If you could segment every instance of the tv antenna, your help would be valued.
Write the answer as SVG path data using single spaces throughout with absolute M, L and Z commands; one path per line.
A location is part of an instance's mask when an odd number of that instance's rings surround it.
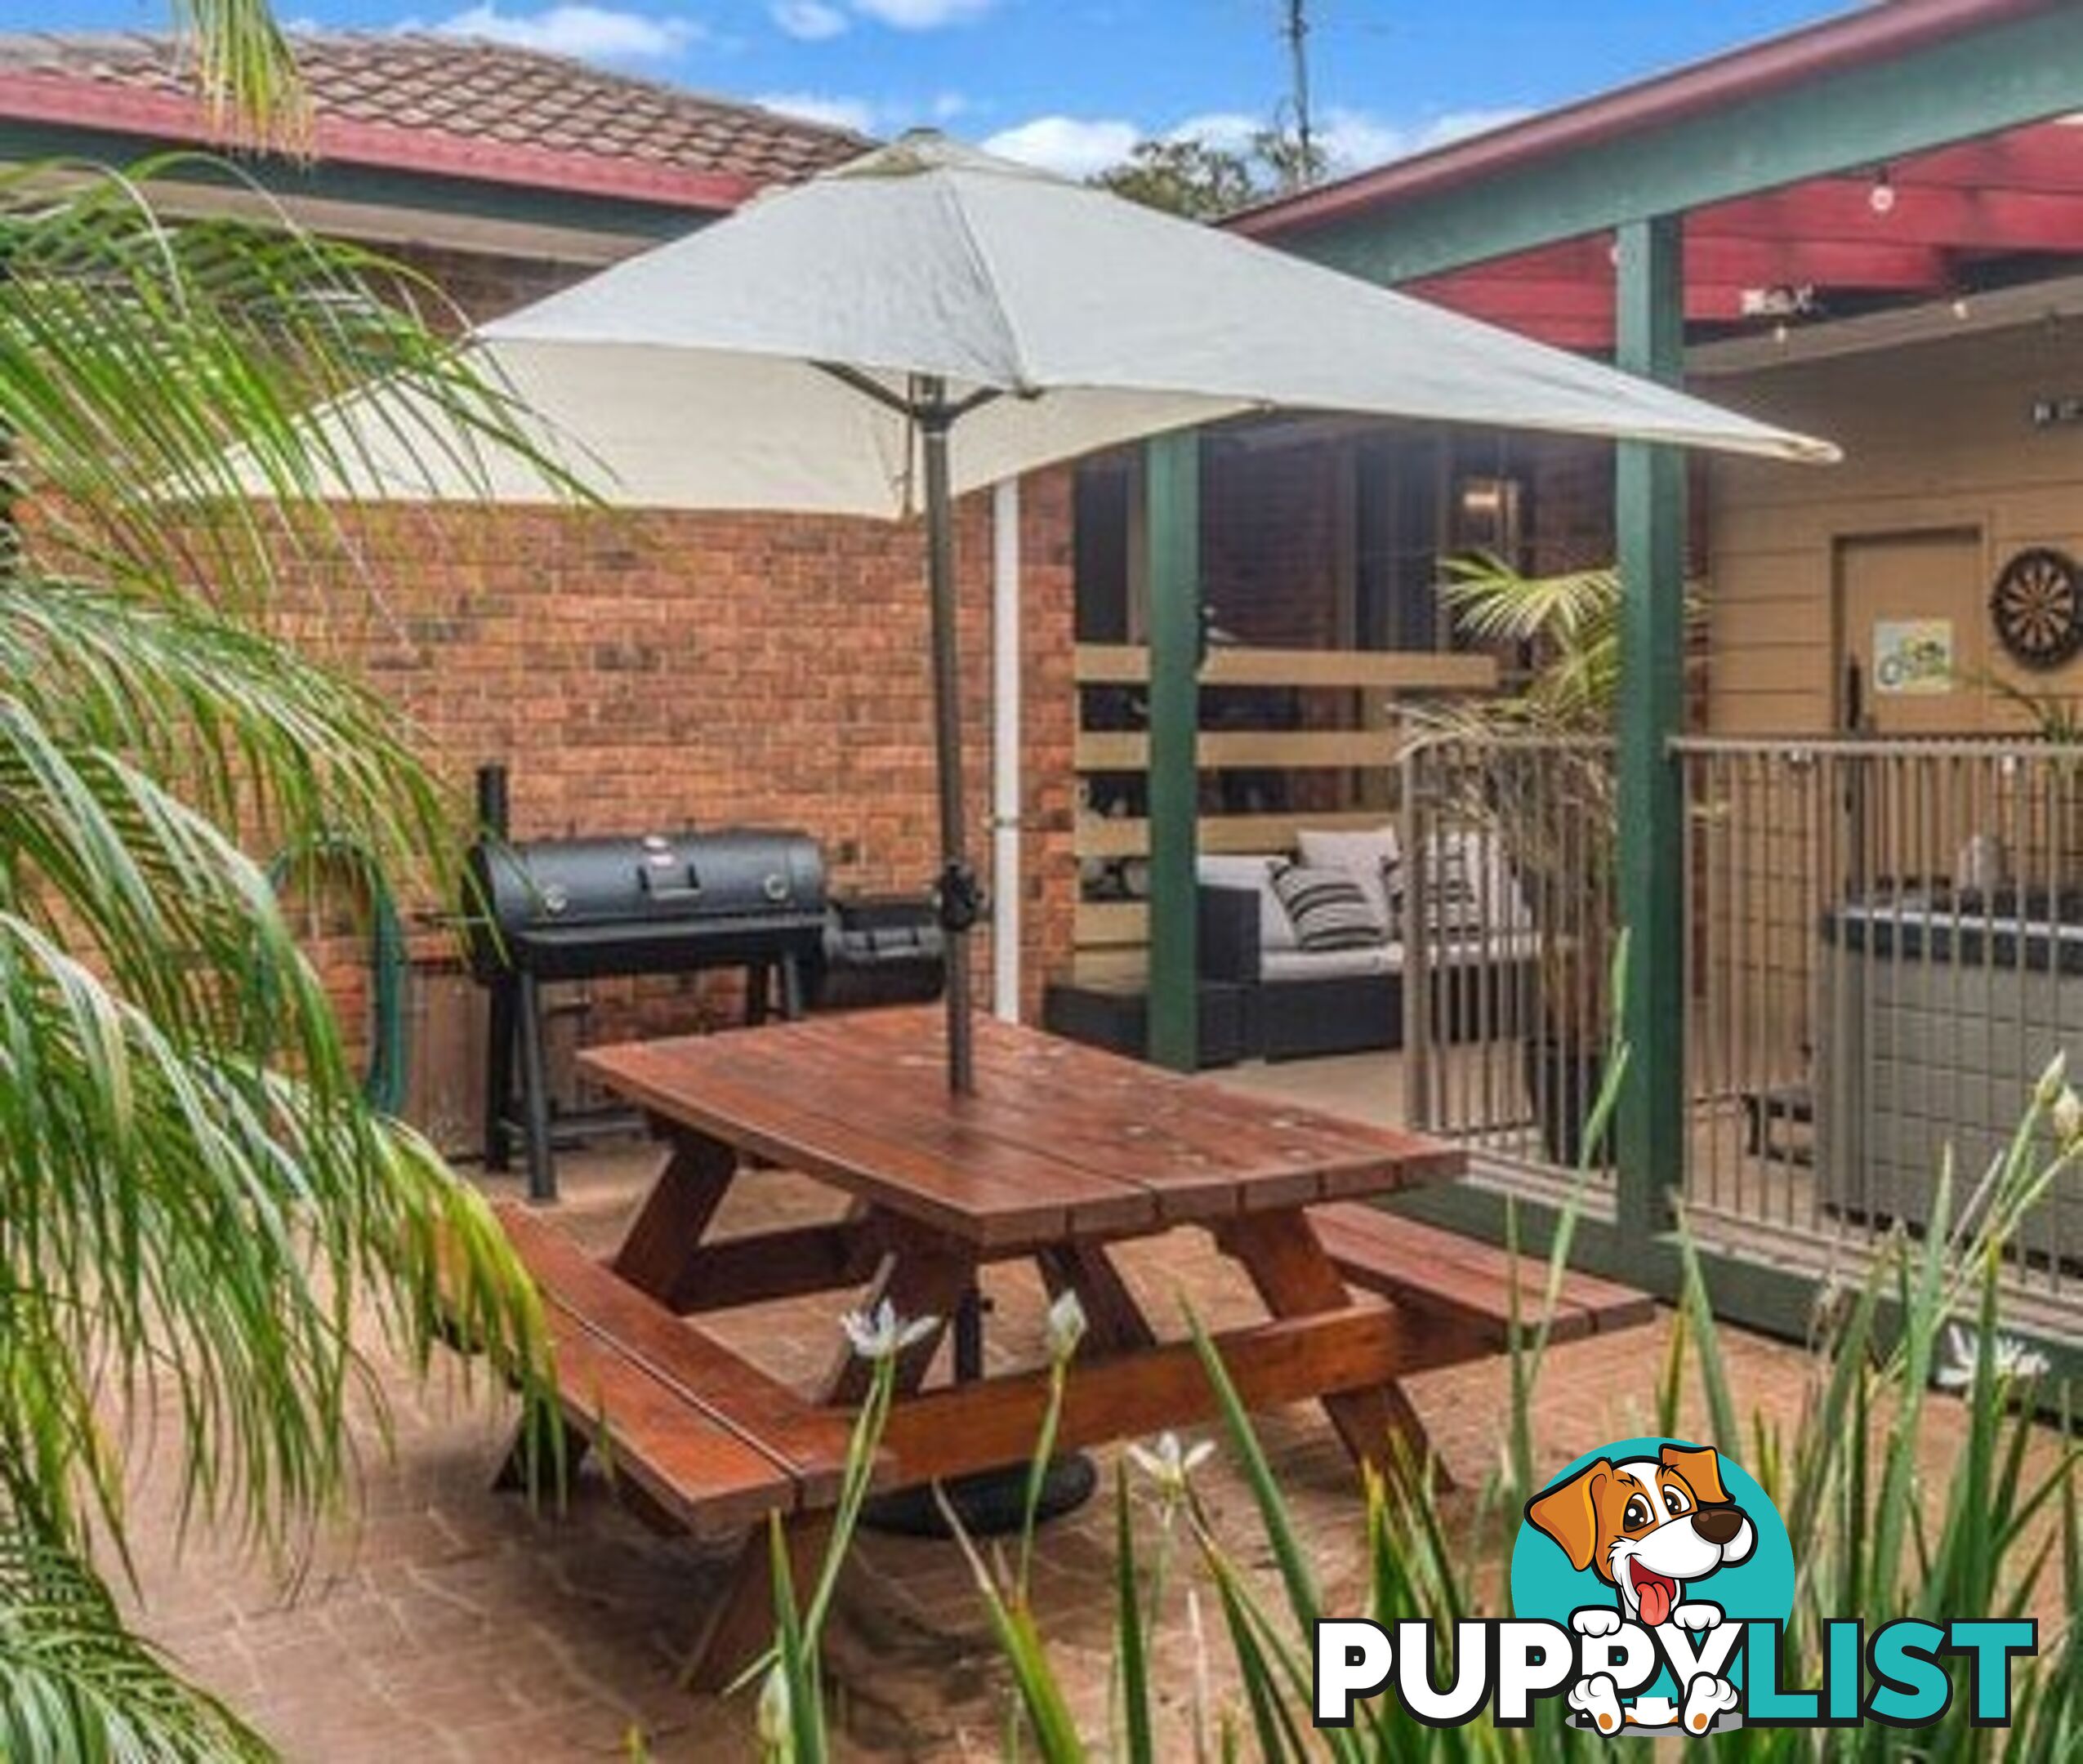
M 1311 27 L 1306 0 L 1282 0 L 1284 17 L 1280 33 L 1287 44 L 1291 69 L 1289 105 L 1293 119 L 1300 163 L 1305 167 L 1313 164 L 1314 145 L 1309 87 L 1308 38 Z

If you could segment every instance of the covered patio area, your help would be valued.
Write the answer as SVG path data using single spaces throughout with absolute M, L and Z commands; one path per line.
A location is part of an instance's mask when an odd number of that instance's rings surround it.
M 1681 1200 L 1715 1245 L 1717 1299 L 1732 1315 L 1799 1334 L 1827 1272 L 1916 1212 L 1892 1174 L 1956 1138 L 1975 1168 L 1991 1118 L 2014 1119 L 2041 1066 L 2076 1031 L 2058 1001 L 2077 863 L 2062 752 L 2079 686 L 2072 647 L 2035 648 L 2016 604 L 2022 585 L 2069 607 L 2076 550 L 2076 265 L 2083 244 L 2083 16 L 2061 5 L 1916 1 L 1863 11 L 1242 216 L 1233 225 L 1253 237 L 1840 441 L 1849 459 L 1830 471 L 1764 474 L 1640 447 L 1565 448 L 1574 470 L 1463 465 L 1439 479 L 1440 535 L 1483 495 L 1521 514 L 1508 560 L 1529 570 L 1614 562 L 1625 581 L 1614 911 L 1632 939 L 1621 1021 L 1634 1058 L 1602 1218 L 1578 1239 L 1592 1264 L 1675 1285 L 1671 1223 Z M 1194 1056 L 1196 779 L 1220 760 L 1195 744 L 1194 625 L 1162 597 L 1209 572 L 1207 524 L 1150 530 L 1150 1046 L 1163 1061 Z M 1491 1036 L 1488 1051 L 1407 1045 L 1378 1080 L 1415 1124 L 1463 1136 L 1514 1174 L 1407 1205 L 1501 1235 L 1503 1189 L 1553 1198 L 1510 1037 Z M 2020 1297 L 2063 1357 L 2077 1335 L 2063 1200 L 2039 1222 L 2047 1242 L 2021 1267 Z M 2003 1051 L 1909 1058 L 1882 968 L 1925 959 L 1951 951 L 1919 996 L 1938 1042 Z M 1901 644 L 1929 635 L 1943 663 L 1904 690 Z M 1689 581 L 1706 605 L 1704 653 L 1688 655 L 1683 605 Z M 1385 765 L 1363 800 L 1412 813 Z

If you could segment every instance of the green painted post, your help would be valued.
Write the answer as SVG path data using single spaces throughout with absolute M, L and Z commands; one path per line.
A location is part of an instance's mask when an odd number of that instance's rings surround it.
M 1150 835 L 1149 1054 L 1154 1064 L 1189 1072 L 1198 1065 L 1197 898 L 1198 676 L 1201 662 L 1200 450 L 1198 435 L 1190 431 L 1155 438 L 1144 444 L 1144 482 L 1149 651 L 1149 816 Z
M 1629 931 L 1630 959 L 1621 1011 L 1632 1064 L 1617 1122 L 1618 1210 L 1622 1228 L 1644 1234 L 1668 1226 L 1670 1193 L 1682 1178 L 1686 1112 L 1683 785 L 1669 742 L 1682 729 L 1684 710 L 1684 594 L 1687 559 L 1686 461 L 1674 448 L 1625 442 L 1618 447 L 1616 488 L 1617 559 L 1625 591 L 1618 738 L 1620 918 Z M 1627 224 L 1618 233 L 1617 363 L 1624 369 L 1668 384 L 1682 380 L 1684 364 L 1683 220 L 1675 216 Z

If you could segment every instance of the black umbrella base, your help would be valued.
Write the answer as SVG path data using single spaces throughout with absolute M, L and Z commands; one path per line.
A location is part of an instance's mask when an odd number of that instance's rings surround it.
M 1028 1465 L 1022 1463 L 976 1472 L 939 1485 L 966 1531 L 975 1538 L 1017 1535 L 1024 1521 Z M 875 1497 L 863 1506 L 861 1523 L 881 1533 L 945 1539 L 952 1535 L 931 1485 Z M 1037 1521 L 1046 1521 L 1076 1510 L 1092 1498 L 1098 1484 L 1098 1470 L 1090 1457 L 1081 1452 L 1056 1456 L 1045 1471 L 1037 1509 Z

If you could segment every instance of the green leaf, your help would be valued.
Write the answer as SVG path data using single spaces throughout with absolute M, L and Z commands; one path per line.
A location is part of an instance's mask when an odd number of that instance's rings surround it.
M 945 1494 L 936 1483 L 935 1494 L 945 1520 L 967 1563 L 982 1597 L 1000 1650 L 1012 1672 L 1019 1702 L 1042 1764 L 1084 1764 L 1086 1753 L 1031 1610 L 1023 1603 L 1010 1602 L 1004 1597 Z
M 1188 1317 L 1194 1345 L 1237 1450 L 1279 1570 L 1291 1612 L 1303 1633 L 1310 1633 L 1320 1614 L 1320 1598 L 1314 1575 L 1302 1547 L 1289 1508 L 1249 1416 L 1212 1340 L 1189 1306 Z
M 1151 1697 L 1143 1616 L 1139 1594 L 1138 1556 L 1126 1462 L 1122 1460 L 1116 1466 L 1117 1526 L 1116 1530 L 1116 1644 L 1126 1753 L 1130 1764 L 1155 1764 Z
M 128 1634 L 106 1589 L 83 1561 L 15 1514 L 0 1519 L 0 1755 L 21 1760 L 96 1759 L 211 1764 L 272 1758 L 272 1748 L 215 1699 L 183 1683 L 150 1647 Z

